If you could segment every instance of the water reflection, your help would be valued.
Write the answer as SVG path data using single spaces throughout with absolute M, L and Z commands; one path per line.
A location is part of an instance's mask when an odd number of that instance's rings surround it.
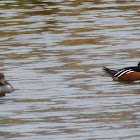
M 122 1 L 118 0 L 114 1 L 96 0 L 77 0 L 69 1 L 63 0 L 51 1 L 41 0 L 19 1 L 21 0 L 5 1 L 0 1 L 0 25 L 1 29 L 0 36 L 1 45 L 0 49 L 1 67 L 1 71 L 5 73 L 7 79 L 16 89 L 14 93 L 8 94 L 4 97 L 0 99 L 0 109 L 1 113 L 0 126 L 0 138 L 5 139 L 10 138 L 15 140 L 21 139 L 58 139 L 58 138 L 67 140 L 76 139 L 125 139 L 130 138 L 135 139 L 139 139 L 139 83 L 122 83 L 114 81 L 101 70 L 101 66 L 108 66 L 114 68 L 118 68 L 135 65 L 139 62 L 139 40 L 138 36 L 139 32 L 138 28 L 139 26 L 139 5 L 138 1 Z

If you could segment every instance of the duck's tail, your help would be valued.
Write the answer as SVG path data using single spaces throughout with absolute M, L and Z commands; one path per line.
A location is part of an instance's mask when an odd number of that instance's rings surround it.
M 103 70 L 112 77 L 114 77 L 114 75 L 115 75 L 117 71 L 110 69 L 106 67 L 103 67 Z

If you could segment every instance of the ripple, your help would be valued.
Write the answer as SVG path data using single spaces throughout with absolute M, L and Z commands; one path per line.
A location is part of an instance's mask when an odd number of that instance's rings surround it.
M 0 62 L 1 70 L 6 75 L 6 79 L 12 84 L 15 89 L 14 93 L 8 94 L 4 97 L 0 98 L 0 109 L 1 115 L 0 124 L 0 136 L 4 139 L 10 138 L 15 140 L 21 139 L 25 140 L 32 139 L 58 139 L 58 135 L 62 140 L 81 139 L 139 139 L 139 82 L 129 83 L 122 83 L 114 81 L 102 71 L 102 67 L 105 66 L 118 69 L 124 67 L 136 65 L 139 61 L 139 9 L 139 5 L 138 1 L 121 1 L 103 0 L 101 1 L 97 0 L 93 1 L 89 0 L 83 1 L 78 0 L 72 1 L 58 0 L 54 2 L 45 0 L 41 1 L 36 0 L 32 1 L 1 1 L 0 3 L 0 8 L 1 15 L 0 19 L 1 35 L 0 41 L 1 41 L 0 53 L 1 63 Z

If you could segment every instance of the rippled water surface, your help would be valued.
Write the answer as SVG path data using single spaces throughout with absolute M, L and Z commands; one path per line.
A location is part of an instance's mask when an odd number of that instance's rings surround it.
M 0 7 L 0 70 L 5 74 L 8 81 L 14 86 L 15 90 L 12 94 L 8 94 L 4 97 L 0 98 L 0 139 L 5 140 L 9 139 L 14 140 L 33 140 L 37 139 L 46 140 L 99 140 L 140 140 L 140 83 L 133 83 L 127 84 L 114 81 L 100 69 L 104 66 L 112 68 L 119 68 L 136 65 L 140 60 L 140 18 L 139 14 L 140 10 L 140 4 L 139 0 L 48 0 L 0 0 Z

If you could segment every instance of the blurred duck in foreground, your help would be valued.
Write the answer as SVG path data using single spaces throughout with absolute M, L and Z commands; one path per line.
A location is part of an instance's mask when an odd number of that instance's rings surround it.
M 6 92 L 7 93 L 10 93 L 14 91 L 14 89 L 10 84 L 9 82 L 5 80 L 5 77 L 3 73 L 0 73 L 0 96 L 4 96 Z
M 137 66 L 132 67 L 128 67 L 117 70 L 110 69 L 106 67 L 103 67 L 103 70 L 108 74 L 115 80 L 122 81 L 130 81 L 128 82 L 135 81 L 139 81 L 140 79 L 140 61 Z

